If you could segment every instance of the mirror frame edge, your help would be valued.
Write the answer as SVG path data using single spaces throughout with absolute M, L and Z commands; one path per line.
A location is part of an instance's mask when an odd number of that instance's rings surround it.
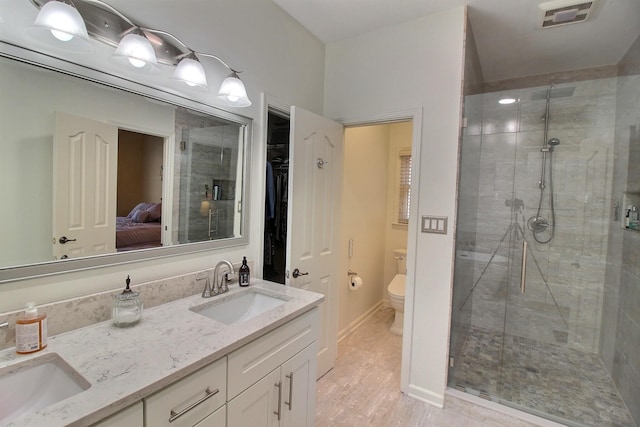
M 206 104 L 160 89 L 149 86 L 42 53 L 0 40 L 0 57 L 17 61 L 116 89 L 165 103 L 194 110 L 228 120 L 245 127 L 243 169 L 243 187 L 241 199 L 242 218 L 241 225 L 242 235 L 238 237 L 184 244 L 120 253 L 116 253 L 76 259 L 61 260 L 14 266 L 0 268 L 0 284 L 9 283 L 72 272 L 94 269 L 149 260 L 154 260 L 177 255 L 185 255 L 225 248 L 229 248 L 248 245 L 249 241 L 250 211 L 250 175 L 251 143 L 253 136 L 253 119 L 243 115 L 232 113 L 214 106 Z

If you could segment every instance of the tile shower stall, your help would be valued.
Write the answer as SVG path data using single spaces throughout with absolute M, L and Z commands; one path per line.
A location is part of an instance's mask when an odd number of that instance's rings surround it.
M 622 229 L 626 202 L 631 204 L 640 193 L 638 152 L 640 143 L 640 76 L 632 75 L 466 96 L 464 105 L 467 122 L 462 141 L 450 360 L 449 386 L 571 426 L 637 426 L 640 421 L 640 231 Z M 516 100 L 510 104 L 498 103 L 506 97 Z

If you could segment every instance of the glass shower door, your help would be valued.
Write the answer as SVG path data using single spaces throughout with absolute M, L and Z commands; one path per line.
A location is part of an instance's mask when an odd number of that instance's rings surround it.
M 453 303 L 449 385 L 458 389 L 488 398 L 500 395 L 503 387 L 502 374 L 505 352 L 503 341 L 508 310 L 507 302 L 518 288 L 520 267 L 517 251 L 521 225 L 518 221 L 523 202 L 514 193 L 516 159 L 518 110 L 517 105 L 503 106 L 498 103 L 498 95 L 484 94 L 465 98 L 465 111 L 469 125 L 464 130 L 461 154 L 460 179 Z
M 450 352 L 449 387 L 488 399 L 571 426 L 613 426 L 634 424 L 599 355 L 602 336 L 602 316 L 607 259 L 614 152 L 614 136 L 615 86 L 610 79 L 604 79 L 465 97 L 465 113 L 468 123 L 462 138 Z M 508 106 L 498 102 L 504 94 L 514 97 L 518 101 Z

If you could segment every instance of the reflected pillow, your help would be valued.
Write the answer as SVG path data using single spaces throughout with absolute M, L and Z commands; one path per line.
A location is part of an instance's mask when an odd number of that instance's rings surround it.
M 145 211 L 149 213 L 149 217 L 148 221 L 160 221 L 161 215 L 162 204 L 160 203 L 152 203 Z
M 146 203 L 142 202 L 135 206 L 130 212 L 126 217 L 132 220 L 136 212 L 140 211 L 144 211 L 148 209 L 152 204 L 150 203 Z
M 150 215 L 149 211 L 143 210 L 140 210 L 136 211 L 131 219 L 135 222 L 140 223 L 145 223 L 150 221 Z

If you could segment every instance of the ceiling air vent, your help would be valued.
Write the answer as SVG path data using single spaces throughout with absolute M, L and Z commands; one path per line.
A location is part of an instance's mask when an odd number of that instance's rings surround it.
M 573 0 L 558 0 L 543 3 L 539 6 L 542 11 L 541 28 L 549 28 L 562 25 L 584 22 L 593 15 L 595 8 L 596 0 L 584 2 Z

